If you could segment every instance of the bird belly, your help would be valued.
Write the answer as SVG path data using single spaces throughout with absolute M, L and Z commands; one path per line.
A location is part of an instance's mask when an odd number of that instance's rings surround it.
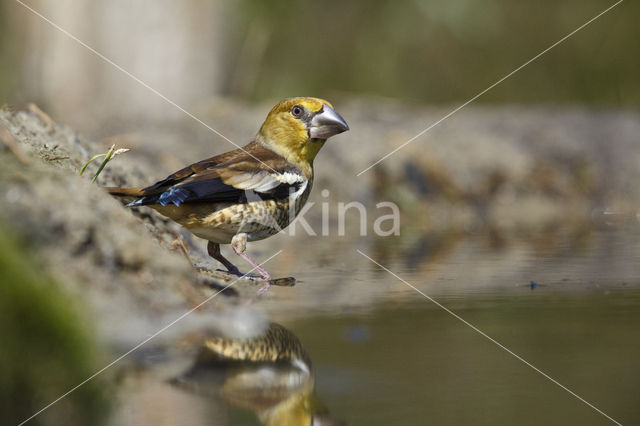
M 252 202 L 245 204 L 237 204 L 222 206 L 211 206 L 205 213 L 200 205 L 200 212 L 194 212 L 179 219 L 174 219 L 198 237 L 220 244 L 229 244 L 235 234 L 246 233 L 248 241 L 255 241 L 264 239 L 277 233 L 289 224 L 289 205 L 288 200 L 266 200 L 264 201 Z

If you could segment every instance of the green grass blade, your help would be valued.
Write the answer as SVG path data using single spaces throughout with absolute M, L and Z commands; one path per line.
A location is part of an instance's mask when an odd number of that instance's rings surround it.
M 93 184 L 97 178 L 113 155 L 115 145 L 116 144 L 112 145 L 108 152 L 107 152 L 105 157 L 91 181 Z
M 85 171 L 89 164 L 91 163 L 98 158 L 103 157 L 101 156 L 106 156 L 106 154 L 98 154 L 94 156 L 90 159 L 90 160 L 86 162 L 80 170 L 79 175 L 82 175 Z

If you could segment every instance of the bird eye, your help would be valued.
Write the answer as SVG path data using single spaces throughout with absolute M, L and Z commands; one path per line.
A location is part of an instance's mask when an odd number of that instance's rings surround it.
M 300 118 L 302 115 L 304 111 L 302 107 L 298 105 L 296 105 L 292 108 L 291 113 L 295 118 Z

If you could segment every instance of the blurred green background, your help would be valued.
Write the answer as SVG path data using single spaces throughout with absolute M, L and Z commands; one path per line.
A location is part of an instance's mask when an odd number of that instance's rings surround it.
M 465 101 L 614 3 L 603 0 L 520 2 L 501 0 L 438 0 L 308 1 L 283 0 L 264 2 L 257 0 L 226 1 L 150 2 L 86 2 L 74 1 L 56 2 L 40 0 L 29 4 L 145 81 L 154 80 L 152 73 L 161 70 L 169 72 L 174 61 L 187 65 L 171 78 L 184 94 L 192 84 L 197 95 L 188 97 L 187 103 L 199 101 L 208 96 L 229 96 L 254 100 L 304 94 L 327 96 L 338 93 L 396 98 L 409 102 L 442 104 Z M 511 79 L 477 101 L 487 103 L 559 103 L 635 107 L 640 103 L 640 57 L 629 49 L 640 41 L 638 2 L 624 2 Z M 71 86 L 90 85 L 87 80 L 106 85 L 95 67 L 106 68 L 105 72 L 118 73 L 104 64 L 96 64 L 90 53 L 58 32 L 18 4 L 9 0 L 2 5 L 0 72 L 0 99 L 11 102 L 34 101 L 46 105 L 60 105 L 61 97 L 74 95 Z M 69 93 L 59 87 L 65 79 L 52 72 L 50 61 L 63 62 L 69 60 L 66 84 Z M 120 37 L 130 40 L 128 57 L 112 46 Z M 146 55 L 142 50 L 156 51 L 156 60 L 144 66 L 134 60 Z M 160 80 L 160 92 L 171 94 L 170 82 Z M 184 59 L 171 51 L 191 50 Z M 131 25 L 122 25 L 119 14 Z
M 365 93 L 425 103 L 444 103 L 465 100 L 491 84 L 613 3 L 608 1 L 564 1 L 518 2 L 499 0 L 455 0 L 444 2 L 435 0 L 326 2 L 315 2 L 246 0 L 241 3 L 241 28 L 248 32 L 255 26 L 260 27 L 268 39 L 262 60 L 257 64 L 255 84 L 236 94 L 251 97 L 278 96 L 289 91 L 332 89 L 352 93 Z M 618 10 L 575 37 L 500 89 L 484 97 L 480 102 L 559 102 L 622 105 L 637 105 L 640 100 L 637 76 L 640 71 L 640 58 L 629 53 L 630 40 L 640 41 L 640 30 L 634 18 L 639 10 L 637 2 L 623 5 L 624 11 Z

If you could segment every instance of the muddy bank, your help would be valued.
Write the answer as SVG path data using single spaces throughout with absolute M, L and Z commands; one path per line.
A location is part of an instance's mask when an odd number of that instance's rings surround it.
M 225 283 L 211 278 L 202 282 L 185 256 L 174 243 L 180 236 L 181 228 L 150 211 L 141 212 L 137 217 L 119 202 L 106 194 L 99 185 L 89 183 L 99 164 L 90 165 L 85 176 L 78 176 L 78 171 L 89 158 L 99 151 L 95 144 L 88 143 L 67 127 L 55 124 L 46 116 L 33 111 L 12 111 L 5 109 L 0 115 L 0 122 L 5 131 L 2 136 L 4 146 L 0 152 L 0 196 L 4 221 L 25 243 L 34 262 L 39 262 L 87 307 L 96 314 L 98 332 L 113 343 L 127 345 L 154 330 L 162 323 L 195 306 Z M 143 174 L 142 168 L 129 164 L 126 169 L 115 165 L 106 169 L 100 183 L 128 182 Z M 245 284 L 239 282 L 229 294 L 236 294 Z M 198 253 L 194 248 L 192 255 L 198 260 Z M 247 290 L 253 290 L 253 286 L 246 284 Z M 222 296 L 219 303 L 227 303 Z

